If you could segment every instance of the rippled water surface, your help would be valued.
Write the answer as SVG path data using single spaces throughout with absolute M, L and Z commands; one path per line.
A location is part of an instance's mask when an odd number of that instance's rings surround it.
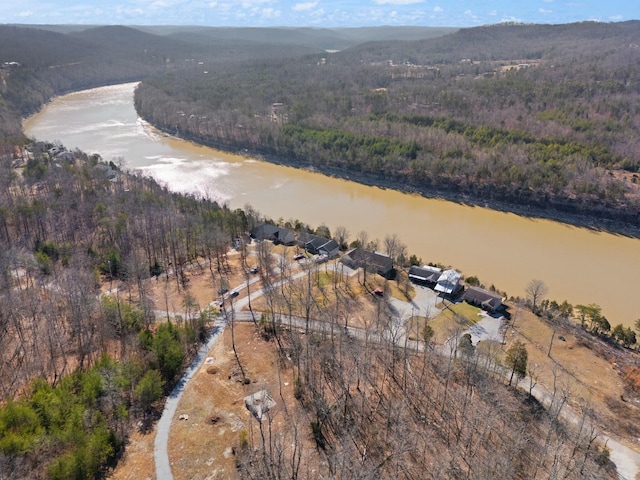
M 640 240 L 573 227 L 552 221 L 532 219 L 492 210 L 414 196 L 327 177 L 307 171 L 279 166 L 219 151 L 162 135 L 137 117 L 133 104 L 134 83 L 84 91 L 57 98 L 36 115 L 25 121 L 25 133 L 39 139 L 60 140 L 65 146 L 99 154 L 106 160 L 123 161 L 127 168 L 141 170 L 176 190 L 204 195 L 229 204 L 232 208 L 241 207 L 248 203 L 273 218 L 298 219 L 315 226 L 323 223 L 332 228 L 338 225 L 345 225 L 354 239 L 358 231 L 365 230 L 374 238 L 382 240 L 387 233 L 397 233 L 411 251 L 427 262 L 438 262 L 458 268 L 466 275 L 476 275 L 488 286 L 492 284 L 512 295 L 524 296 L 525 285 L 532 279 L 543 279 L 549 288 L 549 298 L 583 304 L 598 303 L 612 325 L 619 323 L 631 326 L 640 315 L 637 299 L 640 282 Z

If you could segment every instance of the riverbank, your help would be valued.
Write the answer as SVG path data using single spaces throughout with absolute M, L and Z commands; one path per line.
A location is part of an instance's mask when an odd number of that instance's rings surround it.
M 132 100 L 135 84 L 123 86 L 92 90 L 58 98 L 26 123 L 26 134 L 41 139 L 58 139 L 65 145 L 101 155 L 105 159 L 123 158 L 126 167 L 155 178 L 170 189 L 213 198 L 235 209 L 249 204 L 269 218 L 303 222 L 315 226 L 324 224 L 333 230 L 337 226 L 347 227 L 352 241 L 360 230 L 368 232 L 371 239 L 382 240 L 388 234 L 395 234 L 407 245 L 408 251 L 424 261 L 450 265 L 480 279 L 484 285 L 497 285 L 511 296 L 523 296 L 525 287 L 533 278 L 542 280 L 549 286 L 549 298 L 574 304 L 598 304 L 613 326 L 620 323 L 632 328 L 639 315 L 637 305 L 633 302 L 636 272 L 640 269 L 637 238 L 611 234 L 532 217 L 528 210 L 521 216 L 486 208 L 465 206 L 463 197 L 459 203 L 400 193 L 397 189 L 372 187 L 310 172 L 307 164 L 297 168 L 281 166 L 269 161 L 253 161 L 246 157 L 260 154 L 236 149 L 240 155 L 227 153 L 161 134 L 137 116 Z M 601 278 L 617 278 L 615 283 L 602 283 Z
M 636 225 L 613 218 L 605 218 L 597 216 L 597 212 L 572 213 L 568 210 L 576 208 L 571 205 L 566 205 L 562 208 L 542 208 L 538 206 L 522 205 L 492 198 L 476 197 L 467 193 L 449 189 L 420 187 L 391 179 L 385 176 L 354 172 L 345 172 L 329 167 L 306 166 L 301 162 L 294 162 L 281 159 L 272 156 L 256 154 L 257 159 L 291 167 L 306 169 L 326 175 L 376 187 L 393 189 L 408 194 L 415 194 L 428 198 L 439 199 L 453 202 L 468 206 L 482 207 L 498 211 L 512 213 L 524 217 L 545 219 L 585 228 L 636 238 L 640 238 L 640 224 Z M 602 209 L 601 213 L 610 214 L 615 214 L 615 210 Z
M 493 210 L 510 213 L 532 219 L 545 219 L 587 229 L 635 238 L 640 238 L 640 211 L 635 214 L 608 207 L 596 207 L 549 200 L 547 205 L 518 203 L 516 197 L 511 201 L 498 197 L 488 197 L 445 187 L 419 186 L 382 175 L 377 175 L 349 170 L 343 170 L 325 165 L 318 165 L 292 158 L 287 158 L 270 153 L 219 143 L 183 132 L 169 132 L 145 119 L 144 120 L 158 130 L 170 136 L 222 151 L 279 165 L 311 171 L 335 178 L 351 181 L 368 186 L 395 190 L 403 193 L 419 195 L 425 198 L 445 200 L 467 206 L 487 208 Z

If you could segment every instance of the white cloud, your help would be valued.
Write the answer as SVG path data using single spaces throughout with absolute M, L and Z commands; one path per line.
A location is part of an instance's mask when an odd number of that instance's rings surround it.
M 497 10 L 492 10 L 488 12 L 488 15 L 491 16 L 497 16 L 498 14 Z
M 548 14 L 552 13 L 552 10 L 541 8 L 538 9 L 539 13 L 544 14 Z
M 269 20 L 279 18 L 281 15 L 281 11 L 270 7 L 269 7 L 262 9 L 261 14 L 260 16 L 264 19 L 268 19 Z
M 30 10 L 26 10 L 28 11 L 23 11 L 18 14 L 19 17 L 29 17 L 34 15 L 34 12 Z
M 421 3 L 425 0 L 373 0 L 373 3 L 377 5 L 411 5 Z
M 311 11 L 306 14 L 306 17 L 309 22 L 313 24 L 319 24 L 319 23 L 324 21 L 325 13 L 324 9 L 321 8 L 316 10 Z
M 622 16 L 624 15 L 612 15 L 614 16 L 610 16 L 609 19 L 611 21 L 617 22 L 618 21 L 622 21 L 624 17 Z
M 151 8 L 158 9 L 169 8 L 177 6 L 181 4 L 185 3 L 185 0 L 155 0 L 149 5 Z
M 317 0 L 316 2 L 308 2 L 298 3 L 296 4 L 291 8 L 295 11 L 308 11 L 314 9 L 318 4 Z
M 143 10 L 139 8 L 131 8 L 119 6 L 115 10 L 117 15 L 122 16 L 137 16 L 144 15 L 144 10 Z
M 434 7 L 433 12 L 440 13 L 444 11 L 445 10 L 441 7 L 439 6 L 435 6 L 437 7 Z
M 272 2 L 271 0 L 243 0 L 240 4 L 242 8 L 247 9 L 254 9 L 260 7 L 261 5 L 273 3 Z M 230 2 L 233 3 L 235 2 Z

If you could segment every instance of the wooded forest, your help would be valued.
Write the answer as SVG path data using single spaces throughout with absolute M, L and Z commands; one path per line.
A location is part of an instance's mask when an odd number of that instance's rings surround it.
M 231 211 L 207 200 L 171 193 L 150 179 L 121 172 L 116 165 L 101 163 L 99 158 L 74 151 L 74 161 L 50 159 L 47 145 L 30 145 L 31 157 L 20 171 L 5 163 L 0 178 L 6 179 L 1 194 L 0 358 L 4 372 L 0 386 L 4 403 L 0 411 L 0 474 L 14 478 L 102 478 L 121 456 L 132 428 L 149 428 L 157 414 L 158 401 L 170 391 L 197 345 L 207 335 L 218 312 L 189 301 L 187 269 L 193 267 L 211 275 L 212 292 L 226 274 L 226 255 L 232 241 L 255 225 L 260 216 L 252 209 Z M 316 263 L 302 278 L 279 284 L 292 274 L 292 263 L 272 255 L 271 242 L 261 242 L 257 250 L 260 279 L 266 290 L 266 309 L 256 330 L 280 352 L 284 368 L 295 378 L 298 407 L 289 415 L 286 429 L 264 424 L 262 448 L 253 449 L 241 441 L 236 452 L 240 478 L 299 478 L 299 468 L 311 459 L 284 447 L 310 436 L 324 462 L 316 477 L 377 478 L 393 475 L 403 478 L 486 478 L 497 472 L 505 478 L 614 478 L 612 467 L 598 441 L 597 424 L 586 403 L 578 429 L 566 428 L 558 416 L 569 397 L 569 387 L 557 384 L 549 410 L 504 384 L 504 367 L 491 352 L 478 353 L 472 345 L 452 343 L 450 355 L 442 355 L 431 343 L 432 332 L 425 327 L 418 335 L 425 348 L 398 343 L 388 306 L 380 300 L 377 310 L 363 313 L 360 301 L 338 273 L 327 276 Z M 154 309 L 149 290 L 158 282 L 184 291 L 184 307 L 194 314 L 164 322 Z M 358 312 L 367 320 L 364 338 L 352 337 L 342 326 L 343 317 Z M 283 319 L 294 313 L 307 321 L 307 329 L 292 330 Z M 514 362 L 512 374 L 523 377 L 527 368 Z M 316 321 L 325 322 L 322 329 L 310 325 Z M 357 234 L 364 244 L 367 235 Z
M 13 144 L 25 141 L 21 134 L 21 119 L 37 111 L 54 96 L 78 90 L 113 84 L 140 80 L 178 70 L 196 67 L 213 68 L 225 63 L 235 63 L 252 59 L 278 59 L 323 51 L 328 48 L 344 48 L 379 38 L 427 38 L 455 30 L 423 27 L 388 27 L 361 29 L 311 29 L 166 27 L 147 27 L 143 29 L 119 26 L 85 27 L 59 26 L 18 26 L 0 25 L 0 154 L 11 149 Z
M 352 47 L 343 51 L 280 60 L 264 59 L 237 64 L 224 64 L 212 71 L 200 68 L 167 74 L 142 82 L 136 93 L 136 108 L 142 116 L 165 131 L 221 148 L 246 149 L 265 158 L 378 184 L 431 195 L 449 191 L 464 201 L 479 202 L 497 200 L 508 204 L 586 214 L 637 226 L 640 209 L 638 133 L 640 126 L 638 97 L 640 48 L 637 42 L 640 22 L 606 24 L 587 22 L 567 25 L 499 25 L 465 29 L 436 38 L 410 42 L 381 42 Z
M 265 32 L 240 29 L 233 32 L 163 27 L 36 28 L 0 26 L 0 365 L 0 477 L 39 479 L 103 478 L 120 459 L 133 430 L 150 431 L 164 400 L 219 317 L 216 307 L 200 308 L 189 293 L 189 270 L 208 274 L 212 291 L 223 291 L 230 264 L 226 252 L 262 218 L 252 207 L 232 211 L 205 198 L 172 193 L 149 178 L 127 172 L 99 157 L 24 138 L 20 121 L 56 95 L 83 88 L 143 79 L 134 99 L 141 115 L 167 132 L 229 149 L 245 149 L 268 158 L 421 192 L 456 192 L 476 201 L 491 200 L 589 213 L 634 224 L 640 207 L 638 141 L 638 22 L 615 24 L 590 23 L 560 26 L 504 25 L 456 31 L 431 29 L 298 30 Z M 303 478 L 301 450 L 285 448 L 309 438 L 321 460 L 316 478 L 616 478 L 607 450 L 599 443 L 598 417 L 585 402 L 577 425 L 565 426 L 559 413 L 569 401 L 569 387 L 554 383 L 549 409 L 505 383 L 505 371 L 517 379 L 526 376 L 526 348 L 514 345 L 503 359 L 475 350 L 469 339 L 451 343 L 449 356 L 436 351 L 429 328 L 421 329 L 412 345 L 400 345 L 388 306 L 381 300 L 367 318 L 362 339 L 341 324 L 348 314 L 363 311 L 351 285 L 315 266 L 294 282 L 286 256 L 273 256 L 268 241 L 257 247 L 266 307 L 255 333 L 272 344 L 295 386 L 296 407 L 283 430 L 260 425 L 261 444 L 250 445 L 240 437 L 234 453 L 240 478 Z M 181 292 L 185 316 L 169 316 L 168 288 Z M 596 305 L 576 306 L 598 335 L 601 316 Z M 166 322 L 150 297 L 153 288 L 165 290 Z M 306 329 L 290 329 L 282 319 L 294 314 L 306 321 Z M 538 296 L 532 302 L 543 313 L 561 307 Z M 333 236 L 346 245 L 347 230 Z M 613 338 L 630 345 L 624 332 Z M 362 231 L 359 245 L 369 245 Z M 325 328 L 310 328 L 318 320 Z
M 73 152 L 73 160 L 51 160 L 44 146 L 32 146 L 32 155 L 20 173 L 9 162 L 2 162 L 0 199 L 0 363 L 3 372 L 0 383 L 0 477 L 5 478 L 98 478 L 119 457 L 136 418 L 152 422 L 151 405 L 170 391 L 197 345 L 209 333 L 215 311 L 204 309 L 181 323 L 157 323 L 149 296 L 150 280 L 175 283 L 176 288 L 184 289 L 184 269 L 197 258 L 220 259 L 232 239 L 249 226 L 243 211 L 232 212 L 210 201 L 171 193 L 151 179 L 125 173 L 81 152 Z M 110 295 L 102 295 L 103 289 L 117 287 Z

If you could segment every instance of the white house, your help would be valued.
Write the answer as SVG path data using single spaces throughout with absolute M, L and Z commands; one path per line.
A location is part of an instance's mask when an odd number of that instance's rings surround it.
M 451 294 L 456 292 L 460 287 L 459 282 L 462 274 L 453 269 L 449 269 L 442 272 L 438 279 L 434 290 L 446 294 Z

